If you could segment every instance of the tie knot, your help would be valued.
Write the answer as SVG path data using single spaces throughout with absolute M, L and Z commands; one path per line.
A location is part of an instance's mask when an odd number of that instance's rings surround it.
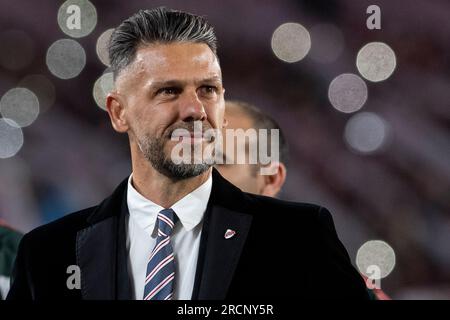
M 164 209 L 159 212 L 157 217 L 158 225 L 158 237 L 163 236 L 161 237 L 166 237 L 170 236 L 173 230 L 175 224 L 177 220 L 177 217 L 175 213 L 172 209 Z

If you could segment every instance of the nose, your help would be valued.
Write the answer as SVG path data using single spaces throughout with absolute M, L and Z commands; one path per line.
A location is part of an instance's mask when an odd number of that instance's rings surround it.
M 197 121 L 203 121 L 207 119 L 207 116 L 204 108 L 203 103 L 198 97 L 197 92 L 187 93 L 187 91 L 185 95 L 180 102 L 180 114 L 181 120 L 186 122 Z

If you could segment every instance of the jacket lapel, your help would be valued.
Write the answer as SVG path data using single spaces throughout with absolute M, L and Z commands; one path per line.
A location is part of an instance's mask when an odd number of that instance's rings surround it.
M 118 237 L 117 235 L 118 243 L 117 248 L 116 271 L 117 269 L 116 278 L 116 298 L 119 300 L 130 300 L 135 298 L 131 283 L 131 277 L 128 268 L 128 262 L 127 233 L 127 218 L 129 214 L 127 203 L 127 197 L 124 195 L 122 203 L 122 211 L 119 218 L 118 227 Z
M 81 272 L 81 293 L 82 299 L 90 300 L 95 299 L 109 300 L 110 299 L 131 299 L 131 291 L 127 266 L 125 222 L 125 218 L 128 211 L 126 204 L 126 191 L 127 179 L 119 185 L 112 196 L 101 203 L 88 219 L 89 226 L 81 230 L 77 233 L 76 245 L 76 252 L 77 264 L 80 268 Z
M 250 228 L 252 217 L 249 215 L 219 207 L 214 207 L 210 214 L 208 226 L 204 225 L 204 231 L 207 227 L 207 234 L 202 234 L 202 241 L 205 245 L 201 274 L 199 281 L 198 293 L 197 298 L 201 300 L 206 299 L 221 300 L 226 298 L 226 295 L 245 243 L 248 232 Z M 225 234 L 228 229 L 235 231 L 236 233 L 233 237 L 226 239 Z
M 214 170 L 213 173 L 213 187 L 210 200 L 206 214 L 202 231 L 202 235 L 194 289 L 192 298 L 201 300 L 206 299 L 221 300 L 225 298 L 236 268 L 250 228 L 252 220 L 252 216 L 248 214 L 240 212 L 226 204 L 232 202 L 239 205 L 242 192 L 225 180 Z M 229 230 L 236 232 L 232 237 L 226 238 L 225 234 Z

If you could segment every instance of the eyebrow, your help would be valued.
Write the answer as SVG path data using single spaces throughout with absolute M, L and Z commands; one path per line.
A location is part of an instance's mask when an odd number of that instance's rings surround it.
M 183 86 L 188 81 L 182 80 L 178 80 L 174 79 L 172 80 L 163 80 L 159 81 L 157 80 L 153 82 L 150 84 L 150 88 L 158 87 L 171 86 Z M 194 80 L 195 83 L 213 83 L 222 82 L 222 80 L 220 76 L 213 76 L 213 77 L 202 79 Z

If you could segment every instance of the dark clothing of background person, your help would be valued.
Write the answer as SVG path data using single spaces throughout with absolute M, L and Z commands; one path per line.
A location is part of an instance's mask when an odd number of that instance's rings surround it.
M 20 240 L 21 240 L 22 234 L 14 230 L 1 220 L 0 221 L 0 300 L 5 299 L 8 291 L 9 291 L 9 286 L 10 278 L 13 267 L 14 262 L 17 252 Z

